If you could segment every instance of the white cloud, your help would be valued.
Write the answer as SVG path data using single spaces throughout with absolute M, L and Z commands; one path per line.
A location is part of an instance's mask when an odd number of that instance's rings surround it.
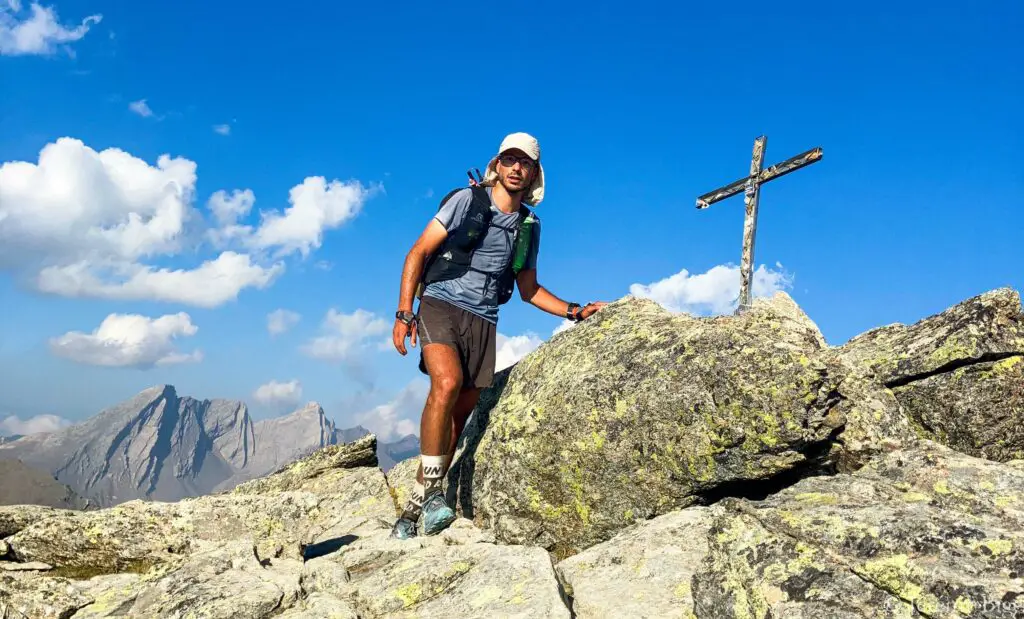
M 718 265 L 701 274 L 692 275 L 685 269 L 669 277 L 650 284 L 635 283 L 630 286 L 630 294 L 639 297 L 650 298 L 671 311 L 701 315 L 730 313 L 737 307 L 740 287 L 740 267 L 729 265 Z M 755 270 L 751 292 L 752 297 L 769 296 L 792 285 L 792 276 L 784 271 L 780 264 L 776 264 L 778 271 L 766 269 L 764 265 Z
M 281 215 L 277 212 L 262 212 L 262 221 L 250 242 L 252 246 L 261 249 L 276 248 L 278 257 L 297 251 L 304 257 L 312 250 L 320 247 L 325 230 L 337 228 L 358 214 L 364 202 L 373 191 L 365 188 L 357 180 L 346 184 L 336 180 L 329 183 L 322 177 L 307 177 L 301 184 L 292 188 L 289 193 L 290 206 Z
M 293 311 L 283 309 L 279 309 L 267 315 L 267 327 L 270 335 L 276 335 L 283 334 L 297 324 L 301 318 L 300 314 Z
M 154 300 L 213 307 L 236 298 L 243 288 L 264 288 L 285 270 L 281 263 L 265 266 L 254 263 L 250 255 L 225 252 L 193 269 L 157 267 L 141 262 L 148 258 L 179 255 L 186 247 L 188 222 L 200 219 L 192 205 L 196 181 L 196 163 L 180 157 L 159 156 L 155 167 L 115 147 L 97 152 L 76 139 L 62 138 L 42 149 L 38 164 L 16 161 L 0 165 L 0 268 L 22 273 L 41 291 L 64 296 L 130 300 Z
M 196 163 L 180 157 L 160 156 L 155 167 L 119 149 L 112 148 L 97 152 L 76 139 L 61 138 L 41 149 L 38 164 L 17 161 L 4 163 L 0 171 L 0 265 L 26 253 L 51 259 L 111 259 L 132 260 L 179 250 L 186 222 L 194 215 L 190 204 L 196 184 Z
M 44 432 L 54 432 L 70 425 L 71 421 L 52 414 L 41 414 L 24 420 L 14 415 L 10 415 L 0 421 L 0 435 L 26 435 Z
M 514 364 L 531 352 L 536 349 L 544 343 L 536 334 L 529 332 L 525 334 L 509 337 L 499 333 L 496 342 L 497 348 L 496 352 L 495 371 L 500 371 Z
M 552 331 L 552 336 L 556 335 L 573 327 L 578 323 L 576 323 L 567 319 L 563 319 L 561 323 Z
M 33 2 L 30 8 L 30 14 L 19 19 L 18 14 L 22 9 L 20 0 L 7 0 L 6 3 L 0 2 L 0 55 L 52 55 L 59 46 L 75 42 L 84 37 L 91 25 L 101 21 L 102 15 L 92 15 L 83 19 L 80 25 L 72 28 L 60 24 L 56 10 Z
M 420 425 L 420 418 L 426 397 L 429 391 L 429 382 L 418 378 L 411 382 L 392 400 L 355 416 L 356 423 L 366 428 L 377 435 L 378 440 L 382 442 L 396 439 L 409 434 L 419 435 Z
M 221 135 L 226 136 L 230 134 L 231 129 L 230 125 L 226 124 L 213 125 L 213 131 Z
M 154 116 L 152 109 L 148 105 L 145 98 L 141 100 L 130 102 L 128 106 L 129 110 L 138 115 L 145 118 Z
M 294 380 L 284 383 L 272 380 L 267 383 L 260 386 L 255 390 L 254 395 L 255 399 L 262 404 L 268 406 L 283 407 L 296 405 L 301 401 L 302 389 L 300 381 Z
M 237 223 L 238 219 L 247 216 L 250 212 L 255 202 L 254 192 L 250 189 L 240 190 L 236 189 L 229 194 L 221 189 L 210 196 L 207 206 L 221 225 Z
M 0 164 L 0 271 L 13 271 L 43 292 L 61 295 L 128 300 L 154 300 L 212 307 L 236 299 L 244 288 L 265 288 L 286 270 L 283 263 L 271 260 L 267 253 L 276 249 L 279 256 L 298 251 L 304 256 L 321 245 L 323 230 L 340 226 L 356 213 L 373 190 L 366 190 L 356 181 L 348 184 L 311 177 L 291 190 L 292 207 L 282 212 L 262 213 L 262 225 L 256 229 L 238 222 L 251 213 L 256 198 L 250 189 L 214 192 L 207 205 L 216 225 L 210 228 L 194 205 L 198 164 L 183 157 L 159 156 L 153 165 L 119 149 L 109 148 L 98 152 L 76 139 L 64 137 L 43 147 L 37 162 L 13 161 Z M 182 264 L 182 256 L 192 255 L 209 240 L 217 250 L 235 242 L 241 246 L 214 256 L 201 257 L 190 265 Z
M 254 192 L 250 189 L 239 190 L 235 189 L 229 194 L 223 190 L 219 190 L 210 196 L 207 202 L 207 207 L 214 217 L 217 226 L 208 230 L 206 235 L 214 247 L 222 249 L 229 247 L 236 243 L 242 245 L 252 236 L 252 226 L 239 224 L 238 220 L 249 215 L 255 202 Z
M 230 195 L 220 190 L 209 199 L 208 208 L 220 225 L 208 231 L 207 236 L 216 247 L 238 246 L 251 251 L 272 253 L 276 259 L 297 252 L 304 258 L 321 246 L 325 231 L 339 227 L 356 216 L 367 199 L 376 192 L 377 188 L 366 189 L 357 180 L 346 184 L 336 180 L 329 183 L 322 177 L 307 177 L 302 183 L 293 187 L 289 193 L 290 206 L 282 212 L 274 210 L 260 211 L 259 226 L 241 224 L 237 221 L 249 213 L 255 201 L 255 195 L 250 189 L 234 190 Z M 318 268 L 324 267 L 318 262 L 314 266 Z
M 188 353 L 182 353 L 175 349 L 174 338 L 193 336 L 198 330 L 186 312 L 161 316 L 155 319 L 135 314 L 109 314 L 91 334 L 73 331 L 51 339 L 49 345 L 53 354 L 83 364 L 110 367 L 132 367 L 142 369 L 158 366 L 202 361 L 202 353 L 198 350 Z
M 267 288 L 284 270 L 283 263 L 265 267 L 253 263 L 250 256 L 228 251 L 194 269 L 162 269 L 136 264 L 122 265 L 110 268 L 90 264 L 85 261 L 59 267 L 46 267 L 38 274 L 37 285 L 41 291 L 68 297 L 89 297 L 116 300 L 150 300 L 185 304 L 205 308 L 214 308 L 236 299 L 243 289 L 253 287 L 260 289 Z
M 368 348 L 367 341 L 386 332 L 392 328 L 392 324 L 370 312 L 359 308 L 350 314 L 343 314 L 332 308 L 326 314 L 321 329 L 325 333 L 308 341 L 301 349 L 306 355 L 318 359 L 336 361 L 352 359 L 355 354 Z

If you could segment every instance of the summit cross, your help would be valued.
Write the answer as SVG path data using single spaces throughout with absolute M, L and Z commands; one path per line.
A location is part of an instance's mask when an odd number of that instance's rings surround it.
M 816 147 L 763 170 L 763 164 L 766 140 L 765 135 L 755 139 L 749 175 L 696 198 L 696 209 L 704 209 L 717 202 L 744 191 L 745 212 L 741 267 L 741 288 L 737 313 L 750 309 L 754 250 L 759 199 L 761 185 L 779 177 L 816 162 L 823 157 L 822 147 Z

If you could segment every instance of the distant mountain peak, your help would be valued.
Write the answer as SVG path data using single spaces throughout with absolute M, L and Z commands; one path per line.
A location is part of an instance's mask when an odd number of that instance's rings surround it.
M 177 393 L 175 387 L 169 384 L 158 384 L 143 390 L 135 396 L 137 398 L 147 396 L 157 397 L 161 395 L 165 397 L 177 398 Z
M 324 410 L 320 403 L 315 401 L 311 401 L 290 413 L 286 416 L 303 415 L 312 413 L 321 416 L 325 416 Z
M 19 437 L 0 438 L 0 458 L 21 458 L 25 464 L 48 472 L 81 495 L 104 507 L 136 498 L 171 501 L 229 489 L 252 478 L 263 476 L 316 450 L 339 443 L 350 443 L 372 433 L 361 425 L 341 430 L 326 414 L 320 402 L 311 401 L 282 416 L 254 421 L 245 402 L 227 399 L 200 399 L 179 395 L 173 384 L 152 385 L 131 397 L 71 426 L 50 433 Z M 377 443 L 385 469 L 398 459 L 419 453 L 419 439 L 409 434 L 392 445 Z M 391 460 L 382 450 L 395 456 Z
M 209 492 L 216 485 L 249 468 L 257 458 L 253 424 L 244 403 L 239 401 L 198 399 L 179 396 L 173 385 L 163 384 L 148 387 L 135 395 L 78 423 L 54 432 L 0 444 L 0 457 L 18 457 L 28 465 L 48 471 L 83 495 L 103 506 L 134 499 L 173 500 Z M 320 425 L 306 420 L 301 425 Z

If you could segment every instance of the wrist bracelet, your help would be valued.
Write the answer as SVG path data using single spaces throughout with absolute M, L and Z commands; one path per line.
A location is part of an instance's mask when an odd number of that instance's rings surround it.
M 566 319 L 573 321 L 578 321 L 578 314 L 574 313 L 574 309 L 579 309 L 581 306 L 576 302 L 569 302 L 567 308 L 565 315 Z

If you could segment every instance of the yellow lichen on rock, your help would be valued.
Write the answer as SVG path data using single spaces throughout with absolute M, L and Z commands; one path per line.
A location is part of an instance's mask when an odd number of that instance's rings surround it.
M 916 567 L 904 553 L 881 558 L 869 560 L 853 568 L 855 572 L 870 580 L 880 587 L 909 602 L 915 602 L 921 597 L 923 589 L 919 581 L 923 574 L 922 570 Z
M 394 592 L 394 596 L 401 600 L 404 608 L 408 608 L 414 605 L 419 601 L 423 594 L 422 586 L 417 583 L 411 583 L 398 588 Z
M 1013 544 L 1012 540 L 1004 539 L 992 539 L 988 540 L 983 540 L 974 544 L 975 551 L 981 548 L 985 548 L 994 556 L 1006 555 L 1011 553 L 1013 549 Z

